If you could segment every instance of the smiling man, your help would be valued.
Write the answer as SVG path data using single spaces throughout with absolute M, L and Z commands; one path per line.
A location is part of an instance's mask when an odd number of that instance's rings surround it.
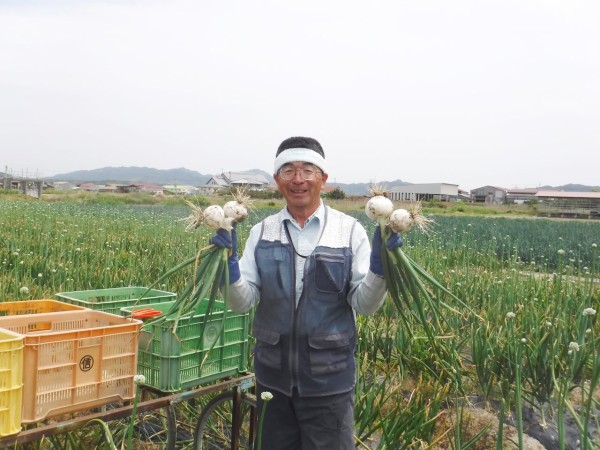
M 262 441 L 262 450 L 354 450 L 354 391 L 356 374 L 355 355 L 357 344 L 355 314 L 373 314 L 384 302 L 386 291 L 380 254 L 381 236 L 378 228 L 373 237 L 373 251 L 364 227 L 356 219 L 322 204 L 320 193 L 328 177 L 328 170 L 323 149 L 317 140 L 306 137 L 292 137 L 282 142 L 277 151 L 274 167 L 274 177 L 287 205 L 278 213 L 268 217 L 251 229 L 242 258 L 237 260 L 237 234 L 220 230 L 211 241 L 220 246 L 232 247 L 233 251 L 229 260 L 231 308 L 242 313 L 256 306 L 253 324 L 253 334 L 256 339 L 254 362 L 260 411 L 265 407 Z M 400 236 L 394 233 L 385 244 L 391 249 L 403 245 Z M 270 391 L 274 396 L 267 404 L 261 401 L 261 393 Z

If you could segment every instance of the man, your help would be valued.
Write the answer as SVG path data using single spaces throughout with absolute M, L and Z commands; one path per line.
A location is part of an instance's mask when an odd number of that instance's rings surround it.
M 378 228 L 374 235 L 372 251 L 365 229 L 356 219 L 324 205 L 319 194 L 328 178 L 328 170 L 323 149 L 315 138 L 293 137 L 282 142 L 276 154 L 273 177 L 286 201 L 286 207 L 276 214 L 268 217 L 251 229 L 242 258 L 237 260 L 237 234 L 221 231 L 211 240 L 215 244 L 234 248 L 229 260 L 230 278 L 230 307 L 240 313 L 256 307 L 253 324 L 253 334 L 256 339 L 254 362 L 259 408 L 265 407 L 265 417 L 262 430 L 262 450 L 341 450 L 354 449 L 354 391 L 356 374 L 355 355 L 357 344 L 355 313 L 370 314 L 382 306 L 386 291 L 380 254 L 381 236 Z M 402 243 L 399 234 L 393 234 L 385 244 L 391 249 L 400 247 Z M 270 391 L 274 397 L 267 403 L 261 402 L 261 392 Z

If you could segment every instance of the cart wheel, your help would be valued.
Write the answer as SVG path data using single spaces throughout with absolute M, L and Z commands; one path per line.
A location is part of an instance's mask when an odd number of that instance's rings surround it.
M 251 450 L 253 444 L 256 426 L 256 397 L 252 394 L 244 392 L 240 393 L 240 422 L 238 446 L 232 448 L 232 428 L 233 408 L 235 392 L 231 391 L 222 393 L 212 399 L 201 411 L 195 430 L 195 450 L 221 450 L 235 448 L 242 450 Z
M 135 423 L 134 434 L 139 440 L 143 442 L 144 448 L 153 449 L 172 450 L 176 448 L 177 438 L 177 418 L 175 408 L 173 404 L 168 405 L 145 413 L 139 414 Z M 147 399 L 157 398 L 162 395 L 149 389 L 142 390 L 142 399 L 149 400 Z

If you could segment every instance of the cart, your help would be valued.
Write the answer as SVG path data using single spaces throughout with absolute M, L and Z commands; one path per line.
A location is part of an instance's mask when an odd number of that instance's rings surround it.
M 257 401 L 254 393 L 254 374 L 250 373 L 222 380 L 214 384 L 197 387 L 177 393 L 167 394 L 149 387 L 141 388 L 140 399 L 136 405 L 136 419 L 143 424 L 145 418 L 151 418 L 151 429 L 143 430 L 144 439 L 152 444 L 146 448 L 156 448 L 175 449 L 182 445 L 178 438 L 177 431 L 182 425 L 176 414 L 176 406 L 184 403 L 196 407 L 195 400 L 202 398 L 211 398 L 200 407 L 196 424 L 186 424 L 186 428 L 193 429 L 193 437 L 187 440 L 187 447 L 200 450 L 219 449 L 245 450 L 252 449 L 257 428 L 256 409 Z M 134 408 L 134 403 L 117 407 L 104 407 L 99 411 L 88 411 L 73 415 L 69 418 L 44 424 L 0 439 L 0 448 L 15 448 L 19 445 L 66 433 L 94 425 L 100 420 L 110 425 L 111 421 L 130 418 Z M 137 431 L 135 437 L 139 438 L 140 426 Z
M 180 318 L 176 335 L 166 322 L 142 328 L 140 321 L 78 306 L 70 311 L 44 300 L 24 303 L 3 303 L 9 315 L 0 318 L 1 324 L 23 334 L 24 345 L 16 345 L 18 333 L 5 336 L 3 366 L 8 375 L 14 399 L 23 398 L 22 427 L 0 427 L 0 448 L 21 448 L 22 444 L 51 440 L 54 448 L 71 448 L 72 432 L 90 434 L 91 427 L 101 427 L 94 437 L 100 437 L 95 447 L 110 448 L 103 424 L 121 435 L 114 435 L 115 441 L 125 442 L 124 432 L 135 410 L 134 437 L 147 445 L 137 445 L 135 449 L 252 449 L 256 427 L 256 398 L 254 394 L 254 374 L 247 371 L 248 347 L 248 314 L 230 313 L 225 317 L 223 304 L 216 302 L 209 317 L 202 314 L 205 303 L 200 305 L 197 316 Z M 95 396 L 94 387 L 105 382 L 111 386 L 121 383 L 121 390 L 109 393 L 114 395 Z M 46 374 L 55 375 L 44 386 L 42 399 L 50 398 L 46 403 L 36 401 L 40 381 Z M 78 402 L 78 396 L 68 393 L 79 392 L 81 387 L 87 395 L 84 401 Z M 22 410 L 13 400 L 7 402 L 11 412 Z M 146 381 L 136 382 L 132 374 L 137 371 Z M 169 302 L 154 304 L 154 308 L 169 308 Z M 0 394 L 7 391 L 0 377 Z M 85 384 L 77 384 L 78 375 L 84 378 Z M 17 380 L 26 371 L 22 384 Z M 21 385 L 23 396 L 16 396 Z M 59 397 L 58 405 L 51 402 Z M 81 363 L 89 360 L 93 362 L 87 365 Z M 133 356 L 137 354 L 137 368 Z

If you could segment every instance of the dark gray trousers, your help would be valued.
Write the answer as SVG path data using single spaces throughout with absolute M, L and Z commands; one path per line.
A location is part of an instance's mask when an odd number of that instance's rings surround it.
M 354 390 L 346 393 L 320 397 L 299 397 L 295 388 L 291 398 L 277 391 L 273 391 L 257 385 L 257 398 L 259 403 L 258 416 L 260 422 L 263 405 L 266 405 L 264 420 L 262 426 L 262 441 L 261 450 L 355 450 L 354 429 Z M 273 393 L 273 399 L 268 402 L 262 402 L 261 395 L 264 390 Z

